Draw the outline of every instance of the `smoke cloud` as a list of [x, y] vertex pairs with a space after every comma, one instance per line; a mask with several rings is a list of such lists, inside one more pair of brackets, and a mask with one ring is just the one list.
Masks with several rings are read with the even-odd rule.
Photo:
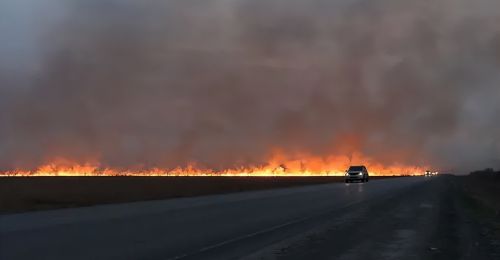
[[264, 164], [277, 148], [291, 157], [306, 153], [318, 156], [347, 155], [358, 152], [385, 164], [432, 165], [437, 168], [464, 172], [474, 168], [500, 167], [500, 18], [500, 3], [496, 0], [420, 0], [334, 0], [172, 0], [168, 1], [100, 0], [3, 0], [0, 7], [0, 169], [31, 168], [60, 157], [81, 162], [98, 161], [106, 167], [175, 167], [194, 162], [203, 167], [215, 169]]

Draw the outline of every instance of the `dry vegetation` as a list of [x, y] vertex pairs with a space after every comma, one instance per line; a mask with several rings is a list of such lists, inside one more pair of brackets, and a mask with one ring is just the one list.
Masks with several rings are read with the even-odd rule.
[[342, 177], [7, 177], [0, 179], [0, 213], [9, 213], [33, 210], [42, 210], [60, 208], [88, 206], [97, 204], [116, 203], [174, 198], [227, 193], [244, 191], [291, 187], [293, 186], [319, 184], [344, 181]]
[[500, 172], [495, 172], [491, 170], [487, 170], [485, 171], [473, 172], [471, 175], [464, 177], [463, 183], [466, 190], [470, 195], [472, 197], [481, 202], [486, 207], [494, 211], [500, 216]]
[[487, 228], [485, 230], [492, 230], [485, 235], [489, 236], [497, 242], [494, 243], [500, 243], [500, 172], [495, 172], [489, 168], [487, 170], [474, 172], [467, 176], [459, 177], [459, 183], [462, 189], [466, 204], [476, 217], [478, 222]]

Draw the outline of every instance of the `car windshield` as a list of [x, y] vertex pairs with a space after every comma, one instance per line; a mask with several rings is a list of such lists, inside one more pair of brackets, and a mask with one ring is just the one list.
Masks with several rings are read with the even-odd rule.
[[361, 166], [351, 166], [348, 171], [363, 171], [363, 167]]

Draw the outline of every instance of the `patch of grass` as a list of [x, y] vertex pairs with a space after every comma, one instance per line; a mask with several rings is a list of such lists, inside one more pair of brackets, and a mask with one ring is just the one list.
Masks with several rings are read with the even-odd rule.
[[[2, 177], [0, 181], [0, 213], [10, 213], [28, 211], [87, 206], [100, 204], [117, 203], [175, 198], [258, 190], [340, 182], [344, 181], [344, 177]], [[372, 177], [373, 180], [385, 177]]]
[[500, 180], [496, 175], [491, 175], [483, 176], [476, 174], [475, 175], [458, 177], [459, 179], [459, 193], [457, 194], [463, 202], [463, 204], [468, 210], [474, 214], [479, 221], [493, 228], [494, 232], [494, 236], [498, 239], [500, 239]]

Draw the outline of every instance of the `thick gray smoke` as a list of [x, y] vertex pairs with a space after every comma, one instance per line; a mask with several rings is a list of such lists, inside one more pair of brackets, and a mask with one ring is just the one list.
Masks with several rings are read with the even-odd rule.
[[59, 156], [80, 162], [99, 161], [106, 167], [177, 167], [194, 161], [201, 166], [215, 169], [262, 164], [274, 149], [281, 149], [291, 156], [304, 152], [320, 156], [349, 154], [358, 151], [383, 163], [431, 164], [438, 168], [464, 171], [475, 168], [500, 167], [500, 1], [494, 0], [206, 0], [136, 1], [132, 0], [2, 0], [0, 4], [0, 169], [31, 168]]

